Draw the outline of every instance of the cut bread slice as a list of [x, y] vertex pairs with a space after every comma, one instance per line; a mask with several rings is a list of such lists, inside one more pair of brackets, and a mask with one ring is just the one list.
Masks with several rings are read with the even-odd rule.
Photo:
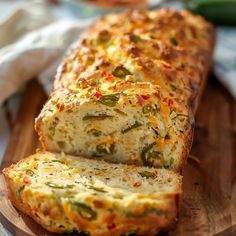
[[[139, 82], [135, 83], [127, 81], [120, 81], [113, 83], [103, 82], [96, 87], [88, 85], [84, 88], [73, 90], [61, 89], [53, 93], [51, 97], [36, 120], [36, 129], [45, 150], [54, 152], [58, 152], [62, 151], [68, 154], [77, 155], [81, 155], [85, 157], [95, 157], [99, 159], [103, 159], [110, 162], [151, 166], [181, 171], [187, 157], [189, 149], [191, 146], [192, 128], [193, 120], [190, 111], [184, 106], [163, 96], [159, 87], [147, 82]], [[89, 81], [93, 84], [97, 82], [97, 77]]]
[[130, 233], [136, 233], [136, 235], [155, 235], [160, 231], [166, 231], [173, 227], [178, 214], [179, 195], [181, 194], [182, 177], [176, 173], [168, 170], [120, 164], [109, 164], [103, 161], [91, 160], [85, 158], [69, 156], [64, 154], [55, 154], [47, 152], [40, 152], [25, 159], [10, 167], [3, 170], [8, 186], [11, 200], [16, 208], [32, 217], [36, 221], [45, 228], [52, 232], [62, 233], [75, 231], [82, 232], [86, 232], [92, 235], [127, 235]]

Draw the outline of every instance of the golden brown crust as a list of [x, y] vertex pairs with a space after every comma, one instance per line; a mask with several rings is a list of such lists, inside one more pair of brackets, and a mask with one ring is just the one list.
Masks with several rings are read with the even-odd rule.
[[[183, 96], [181, 101], [194, 107], [197, 105], [192, 105], [197, 98], [206, 78], [211, 65], [215, 38], [215, 32], [212, 25], [199, 16], [195, 16], [186, 11], [179, 11], [167, 9], [162, 9], [155, 11], [131, 11], [117, 15], [109, 15], [104, 17], [99, 20], [84, 33], [81, 38], [80, 45], [68, 53], [58, 72], [54, 86], [56, 88], [61, 87], [74, 88], [74, 86], [81, 78], [88, 79], [98, 73], [101, 69], [105, 70], [117, 63], [121, 63], [125, 60], [129, 60], [133, 67], [140, 66], [143, 68], [138, 72], [142, 75], [142, 80], [151, 82], [160, 86], [162, 90], [171, 91], [176, 96], [175, 99], [179, 100]], [[173, 91], [168, 87], [171, 82], [174, 85], [180, 85], [180, 81], [182, 76], [187, 77], [185, 83], [193, 91], [189, 93], [180, 87], [178, 90]], [[102, 68], [93, 73], [88, 68], [94, 64]], [[114, 46], [114, 51], [110, 54], [109, 50], [113, 49], [109, 41], [113, 42]], [[68, 78], [67, 73], [71, 71], [74, 75]], [[184, 64], [185, 68], [180, 68], [180, 63]], [[161, 80], [168, 84], [168, 86], [163, 85]], [[74, 60], [78, 60], [80, 64], [74, 62]], [[101, 39], [105, 41], [101, 45]], [[158, 68], [154, 68], [157, 64]]]

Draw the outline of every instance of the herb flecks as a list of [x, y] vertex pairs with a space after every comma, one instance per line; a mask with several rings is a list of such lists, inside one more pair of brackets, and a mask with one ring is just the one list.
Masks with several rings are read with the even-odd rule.
[[174, 162], [174, 160], [172, 156], [168, 161], [165, 161], [164, 166], [164, 168], [169, 169], [171, 166], [172, 168], [172, 166]]
[[109, 118], [113, 118], [113, 116], [105, 114], [97, 115], [88, 114], [86, 115], [81, 119], [84, 120], [103, 120]]
[[172, 91], [176, 91], [177, 90], [177, 86], [173, 84], [170, 84]]
[[178, 42], [176, 39], [177, 38], [172, 37], [170, 40], [171, 44], [175, 46], [178, 46], [179, 43]]
[[99, 130], [95, 129], [91, 129], [87, 131], [87, 134], [92, 135], [96, 137], [98, 137], [102, 135], [102, 132]]
[[155, 174], [149, 171], [141, 171], [143, 172], [139, 172], [139, 175], [143, 177], [150, 178], [154, 179], [155, 178]]
[[27, 174], [25, 175], [33, 176], [34, 174], [34, 172], [32, 170], [28, 169], [26, 169], [25, 173]]
[[82, 218], [89, 221], [95, 220], [97, 219], [97, 215], [96, 211], [92, 210], [93, 209], [89, 206], [83, 203], [78, 202], [74, 200], [71, 200], [69, 201], [72, 206], [73, 207], [74, 207]]
[[47, 182], [44, 184], [51, 188], [57, 189], [61, 189], [72, 188], [75, 186], [73, 184], [69, 184], [62, 186], [64, 185], [59, 185], [51, 182]]
[[132, 73], [127, 69], [121, 65], [122, 66], [117, 66], [112, 73], [113, 76], [124, 79], [127, 75], [131, 75]]
[[145, 145], [141, 153], [141, 158], [143, 162], [144, 165], [147, 166], [151, 166], [153, 165], [153, 161], [151, 160], [153, 156], [153, 154], [157, 153], [151, 150], [153, 149], [153, 148], [156, 144], [156, 142], [154, 142], [151, 144]]
[[23, 191], [25, 187], [25, 185], [21, 186], [16, 192], [16, 196], [20, 196], [20, 195]]
[[143, 125], [139, 122], [137, 121], [135, 121], [135, 123], [126, 128], [121, 130], [122, 135], [123, 134], [128, 132], [131, 131], [131, 130], [139, 127]]
[[98, 101], [102, 104], [110, 107], [114, 107], [117, 103], [119, 99], [120, 98], [115, 95], [109, 94], [110, 95], [105, 95], [101, 96], [99, 100]]
[[90, 189], [91, 189], [98, 192], [106, 193], [108, 191], [103, 190], [105, 189], [101, 187], [98, 187], [91, 185], [86, 186]]
[[96, 151], [96, 152], [98, 156], [105, 155], [113, 154], [115, 150], [115, 144], [111, 143], [113, 144], [106, 143], [102, 143], [98, 145], [97, 144]]

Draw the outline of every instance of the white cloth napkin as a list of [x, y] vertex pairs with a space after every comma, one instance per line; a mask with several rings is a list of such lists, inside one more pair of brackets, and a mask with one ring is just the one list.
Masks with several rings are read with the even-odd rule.
[[[82, 19], [76, 18], [62, 7], [49, 8], [44, 1], [27, 1], [12, 7], [11, 11], [0, 18], [0, 104], [8, 97], [18, 90], [27, 81], [37, 76], [44, 84], [48, 81], [53, 78], [57, 66], [65, 51], [72, 42], [78, 39], [80, 33], [93, 22], [94, 18], [86, 19]], [[219, 79], [228, 89], [236, 99], [236, 28], [218, 28], [218, 39], [215, 53], [214, 64], [214, 69], [215, 73]], [[4, 5], [0, 2], [0, 10]], [[7, 5], [9, 9], [9, 0]]]
[[53, 78], [56, 68], [69, 45], [78, 39], [80, 34], [94, 19], [80, 20], [66, 17], [62, 19], [60, 9], [56, 14], [47, 7], [46, 3], [42, 2], [27, 3], [18, 4], [16, 7], [7, 17], [0, 19], [0, 35], [4, 37], [0, 37], [0, 104], [9, 96], [19, 89], [27, 81], [37, 76], [43, 82]]

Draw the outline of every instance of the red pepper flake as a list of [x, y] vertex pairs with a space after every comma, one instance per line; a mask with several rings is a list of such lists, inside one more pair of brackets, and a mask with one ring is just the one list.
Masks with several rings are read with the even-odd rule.
[[113, 78], [112, 74], [108, 74], [104, 79], [107, 81], [113, 80], [111, 79]]
[[133, 185], [133, 187], [137, 187], [141, 186], [141, 183], [139, 182], [134, 182]]
[[157, 175], [157, 171], [156, 170], [152, 173], [155, 178]]
[[168, 106], [172, 106], [173, 104], [173, 100], [172, 99], [168, 99]]
[[180, 67], [177, 67], [176, 70], [178, 71], [182, 71], [184, 70]]
[[93, 95], [97, 98], [100, 98], [101, 96], [102, 95], [98, 92], [97, 92]]
[[112, 224], [107, 225], [107, 227], [110, 231], [111, 230], [117, 227], [116, 226], [114, 223], [110, 223]]
[[163, 64], [163, 67], [167, 69], [171, 69], [171, 66], [167, 64]]
[[195, 75], [194, 71], [190, 71], [189, 74], [189, 76], [193, 77]]
[[155, 92], [154, 95], [159, 98], [160, 98], [160, 94], [157, 92]]
[[142, 94], [140, 95], [144, 100], [148, 100], [150, 97], [151, 96], [147, 95]]
[[38, 210], [38, 208], [37, 207], [33, 207], [32, 210], [33, 212], [37, 212]]
[[106, 71], [102, 71], [101, 74], [101, 76], [105, 76], [106, 75]]
[[29, 177], [25, 176], [23, 179], [23, 182], [26, 184], [30, 184], [30, 180]]
[[64, 104], [62, 103], [57, 103], [56, 106], [59, 111], [62, 111], [64, 108]]
[[102, 201], [98, 200], [94, 200], [93, 203], [96, 208], [103, 208], [104, 207], [104, 203]]
[[152, 46], [152, 47], [156, 49], [160, 49], [159, 45], [157, 43], [153, 43]]

